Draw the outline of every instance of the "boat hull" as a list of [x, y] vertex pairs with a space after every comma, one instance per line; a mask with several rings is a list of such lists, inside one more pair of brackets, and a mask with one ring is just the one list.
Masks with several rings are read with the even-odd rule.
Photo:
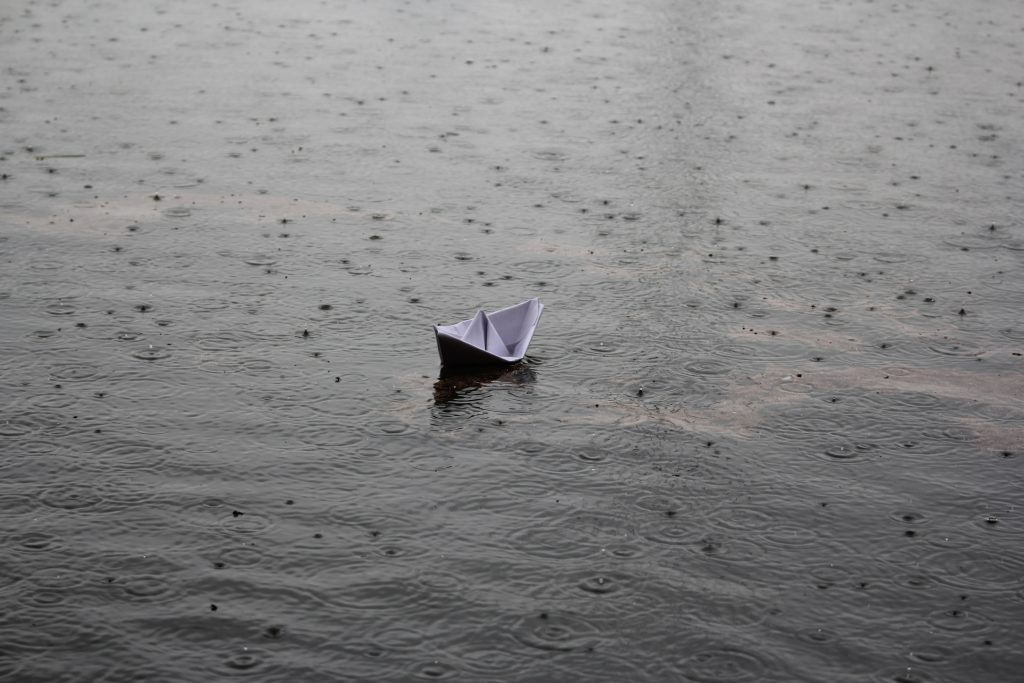
[[459, 339], [442, 334], [436, 334], [437, 345], [440, 358], [442, 371], [447, 373], [460, 372], [475, 368], [492, 368], [496, 366], [509, 365], [519, 362], [521, 358], [510, 360], [500, 357], [478, 348]]

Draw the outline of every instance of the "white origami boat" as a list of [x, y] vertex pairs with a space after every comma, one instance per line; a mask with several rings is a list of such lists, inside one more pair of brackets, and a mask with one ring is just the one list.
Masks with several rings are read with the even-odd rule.
[[443, 372], [472, 368], [512, 364], [523, 359], [538, 323], [544, 307], [537, 297], [490, 313], [479, 310], [473, 318], [451, 325], [435, 325], [434, 328]]

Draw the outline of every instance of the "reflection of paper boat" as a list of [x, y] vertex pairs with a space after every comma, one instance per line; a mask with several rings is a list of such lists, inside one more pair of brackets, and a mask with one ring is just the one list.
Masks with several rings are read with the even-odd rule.
[[441, 376], [434, 385], [434, 399], [436, 404], [443, 405], [453, 401], [468, 405], [474, 402], [472, 397], [477, 390], [492, 383], [510, 385], [523, 385], [535, 380], [534, 370], [528, 365], [520, 363], [510, 365], [496, 366], [480, 369], [462, 370], [456, 369], [441, 372]]
[[522, 360], [539, 321], [544, 306], [536, 297], [513, 306], [490, 313], [479, 310], [473, 318], [451, 325], [434, 325], [442, 371], [450, 371], [454, 369], [509, 364]]

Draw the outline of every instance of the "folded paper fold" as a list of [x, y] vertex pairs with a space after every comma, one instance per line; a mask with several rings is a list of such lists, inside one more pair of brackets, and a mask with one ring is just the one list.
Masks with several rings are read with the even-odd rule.
[[523, 359], [544, 307], [537, 297], [491, 313], [480, 310], [470, 319], [451, 325], [434, 326], [443, 371], [465, 368], [513, 363]]

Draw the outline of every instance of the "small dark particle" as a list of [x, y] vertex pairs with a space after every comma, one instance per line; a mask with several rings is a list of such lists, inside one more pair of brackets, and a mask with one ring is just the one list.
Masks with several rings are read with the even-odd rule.
[[141, 312], [145, 312], [150, 311], [152, 307], [150, 305], [146, 304], [140, 304], [134, 307], [139, 311]]
[[279, 638], [282, 634], [282, 628], [278, 626], [269, 626], [265, 632], [267, 637], [275, 639]]
[[772, 261], [776, 261], [780, 258], [777, 256], [769, 256], [769, 260]]
[[992, 516], [988, 516], [984, 520], [986, 524], [993, 525], [997, 525], [999, 520], [996, 517]]
[[665, 511], [665, 516], [669, 517], [673, 517], [676, 516], [677, 512], [676, 510], [669, 510]]
[[245, 514], [241, 511], [235, 510], [232, 511], [232, 516], [236, 518], [241, 516]]
[[304, 329], [302, 333], [302, 336], [305, 337], [309, 337], [310, 335], [308, 329]]
[[154, 194], [151, 198], [155, 201], [161, 201], [162, 197], [158, 194]]
[[637, 394], [635, 394], [639, 397], [641, 397], [644, 395], [644, 391], [643, 387], [642, 387], [637, 390]]
[[963, 308], [961, 308], [958, 313], [958, 315], [963, 316], [967, 315], [966, 314], [966, 310]]
[[79, 328], [83, 328], [87, 327], [86, 323], [82, 322], [78, 322], [75, 326]]
[[905, 530], [904, 535], [908, 537], [912, 537], [916, 536], [916, 531], [912, 530]]
[[936, 300], [932, 297], [926, 297], [922, 300], [925, 302], [928, 303], [932, 303]]
[[375, 235], [373, 235], [369, 236], [369, 239], [374, 241], [383, 239], [382, 238], [380, 235], [373, 234]]
[[317, 539], [321, 539], [323, 538], [322, 534], [318, 532], [319, 533], [314, 533], [313, 537]]
[[289, 219], [287, 218], [282, 218], [277, 221], [281, 224], [285, 224], [289, 223]]
[[340, 383], [340, 381], [341, 381], [339, 376], [336, 376], [334, 381], [336, 382], [334, 383]]
[[547, 620], [549, 617], [548, 613], [544, 612], [539, 613], [539, 618], [543, 620]]
[[716, 217], [713, 221], [715, 225], [720, 225], [724, 224], [725, 221], [719, 217]]
[[735, 302], [731, 305], [734, 309], [738, 309], [740, 307], [740, 303], [739, 302]]
[[294, 503], [295, 502], [291, 499], [289, 499], [285, 501], [286, 506], [287, 505], [293, 505]]
[[211, 604], [210, 606], [210, 610], [212, 611], [216, 611], [218, 610], [218, 606], [215, 604]]
[[214, 568], [218, 569], [222, 569], [226, 566], [224, 562], [221, 561], [217, 561], [213, 563]]
[[333, 309], [331, 304], [321, 304], [319, 307], [320, 310], [324, 310], [325, 311]]

